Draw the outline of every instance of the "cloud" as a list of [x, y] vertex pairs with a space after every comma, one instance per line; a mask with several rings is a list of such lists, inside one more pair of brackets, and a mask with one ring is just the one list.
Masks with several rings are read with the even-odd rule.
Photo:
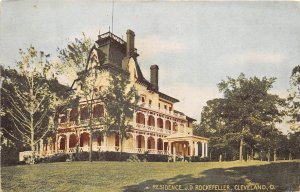
[[269, 52], [247, 51], [249, 52], [247, 52], [241, 53], [227, 56], [226, 55], [227, 59], [226, 63], [231, 64], [274, 64], [279, 64], [283, 63], [286, 59], [286, 57], [284, 54]]
[[183, 83], [182, 84], [178, 84], [174, 85], [160, 91], [167, 94], [180, 100], [180, 102], [175, 104], [175, 110], [177, 110], [181, 111], [187, 115], [199, 120], [202, 109], [206, 104], [207, 101], [214, 98], [219, 98], [222, 96], [219, 92], [216, 86], [199, 88], [199, 87]]
[[138, 49], [140, 54], [144, 56], [142, 57], [148, 57], [156, 54], [157, 53], [173, 51], [177, 51], [183, 49], [183, 46], [177, 41], [172, 41], [158, 36], [152, 35], [153, 36], [148, 36], [144, 38], [140, 38], [136, 39], [136, 46]]

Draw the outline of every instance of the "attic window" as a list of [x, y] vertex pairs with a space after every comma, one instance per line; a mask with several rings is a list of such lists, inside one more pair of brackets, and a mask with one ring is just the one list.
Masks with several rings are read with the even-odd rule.
[[143, 96], [142, 95], [141, 99], [144, 104], [145, 101], [145, 97]]
[[149, 100], [149, 106], [151, 106], [152, 102], [152, 100]]
[[164, 109], [167, 110], [167, 105], [164, 105]]

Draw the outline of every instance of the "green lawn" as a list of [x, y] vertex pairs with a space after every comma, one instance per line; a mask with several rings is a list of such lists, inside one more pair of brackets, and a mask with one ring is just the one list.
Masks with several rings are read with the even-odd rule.
[[[277, 163], [257, 162], [250, 162], [246, 163], [234, 162], [224, 162], [220, 163], [216, 162], [190, 163], [176, 162], [178, 163], [152, 163], [146, 162], [140, 163], [118, 162], [77, 162], [55, 163], [19, 166], [3, 167], [1, 171], [2, 178], [1, 179], [3, 191], [102, 191], [161, 191], [163, 185], [165, 189], [177, 189], [170, 187], [175, 187], [181, 185], [180, 187], [185, 187], [191, 184], [195, 191], [196, 184], [201, 186], [229, 184], [230, 189], [241, 189], [242, 185], [253, 184], [257, 184], [269, 186], [274, 185], [276, 191], [289, 190], [293, 191], [300, 190], [300, 161], [282, 161]], [[234, 188], [234, 185], [238, 185], [238, 188]]]

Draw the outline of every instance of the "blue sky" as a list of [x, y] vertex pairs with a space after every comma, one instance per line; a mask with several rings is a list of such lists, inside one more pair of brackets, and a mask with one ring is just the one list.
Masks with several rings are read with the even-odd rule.
[[[202, 108], [207, 100], [221, 96], [216, 85], [227, 76], [235, 77], [244, 72], [247, 76], [270, 77], [278, 77], [272, 92], [285, 97], [289, 86], [289, 77], [293, 67], [300, 64], [300, 2], [161, 2], [149, 1], [145, 2], [123, 1], [115, 1], [114, 6], [114, 34], [126, 38], [126, 29], [132, 29], [136, 35], [136, 47], [140, 53], [139, 62], [145, 76], [149, 78], [149, 67], [153, 64], [159, 65], [159, 82], [161, 91], [177, 98], [181, 101], [176, 108], [199, 120]], [[93, 39], [97, 38], [99, 30], [103, 33], [108, 31], [111, 21], [112, 1], [57, 1], [17, 0], [15, 1], [0, 1], [0, 64], [7, 66], [15, 67], [15, 62], [18, 58], [18, 48], [26, 49], [31, 44], [37, 48], [51, 54], [54, 59], [57, 47], [64, 47], [68, 41], [78, 37], [84, 32]]]

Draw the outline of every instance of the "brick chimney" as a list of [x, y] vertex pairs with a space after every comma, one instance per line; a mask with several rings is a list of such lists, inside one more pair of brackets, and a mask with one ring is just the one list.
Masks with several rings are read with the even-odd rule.
[[159, 67], [156, 65], [151, 65], [150, 70], [150, 82], [153, 86], [156, 92], [157, 90], [158, 92], [158, 73]]
[[132, 55], [134, 52], [134, 44], [135, 34], [132, 30], [128, 29], [126, 33], [127, 35], [127, 40], [126, 55], [127, 57], [132, 56]]

